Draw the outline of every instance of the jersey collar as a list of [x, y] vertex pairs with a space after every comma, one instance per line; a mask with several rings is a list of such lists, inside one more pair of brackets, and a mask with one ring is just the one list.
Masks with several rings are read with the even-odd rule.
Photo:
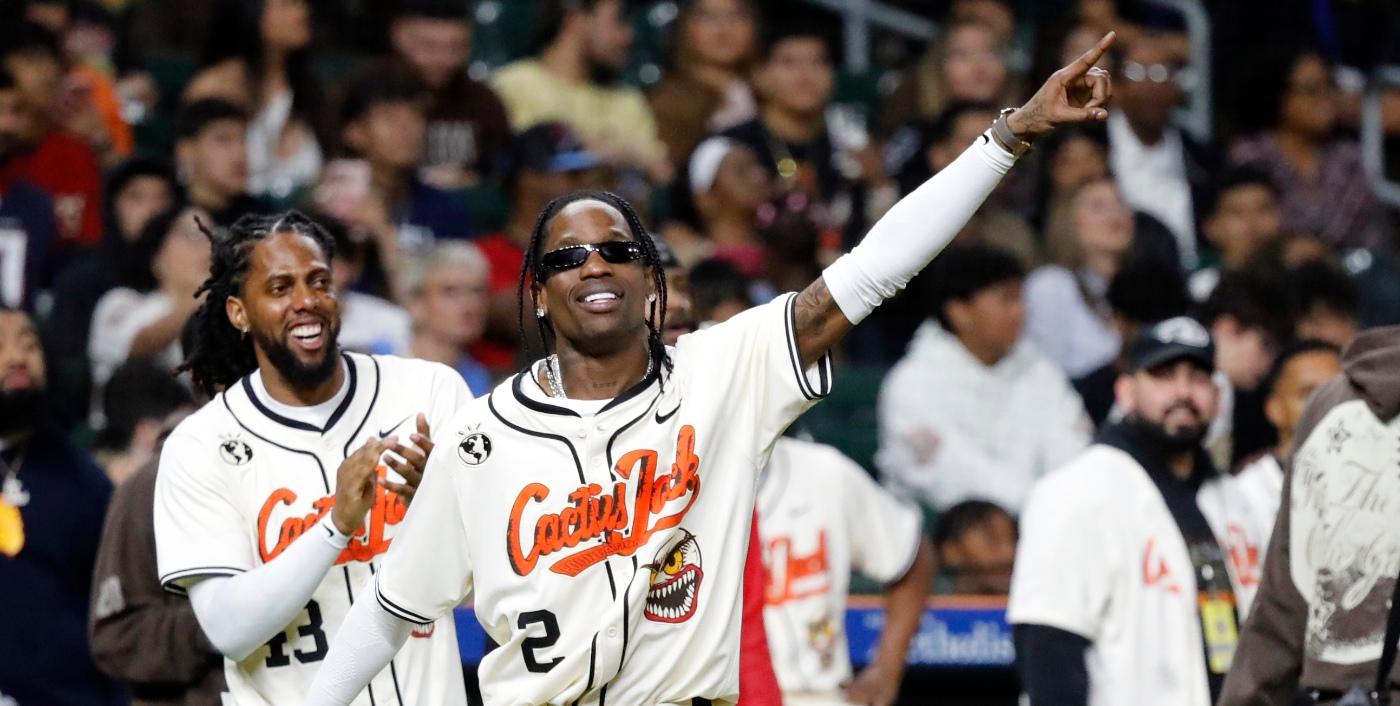
[[347, 393], [324, 427], [318, 428], [310, 424], [282, 416], [267, 407], [254, 393], [248, 377], [241, 379], [222, 394], [225, 406], [241, 425], [257, 436], [274, 441], [281, 439], [323, 440], [345, 436], [352, 441], [360, 434], [380, 394], [380, 372], [378, 364], [372, 356], [343, 352], [341, 356], [347, 367]]

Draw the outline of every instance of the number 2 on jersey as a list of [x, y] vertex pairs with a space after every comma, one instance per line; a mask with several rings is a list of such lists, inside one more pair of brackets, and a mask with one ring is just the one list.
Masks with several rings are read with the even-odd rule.
[[[308, 623], [297, 627], [298, 638], [313, 638], [312, 650], [305, 650], [298, 646], [294, 648], [293, 653], [299, 663], [305, 664], [321, 661], [326, 657], [328, 650], [328, 641], [322, 627], [322, 614], [315, 600], [309, 602], [306, 608]], [[267, 643], [270, 653], [265, 663], [268, 668], [287, 666], [291, 664], [291, 656], [286, 655], [287, 637], [285, 631], [276, 635]]]
[[520, 630], [528, 630], [528, 626], [537, 623], [543, 623], [545, 635], [527, 637], [521, 642], [522, 655], [528, 670], [535, 673], [547, 673], [560, 663], [564, 658], [558, 657], [546, 662], [540, 662], [535, 655], [536, 650], [549, 648], [559, 640], [560, 632], [556, 616], [549, 610], [538, 610], [521, 613], [518, 617], [517, 625]]

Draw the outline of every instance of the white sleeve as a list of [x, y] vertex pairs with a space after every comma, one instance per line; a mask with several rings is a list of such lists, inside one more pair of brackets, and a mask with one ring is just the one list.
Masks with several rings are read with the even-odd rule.
[[193, 433], [177, 428], [162, 446], [155, 491], [153, 520], [160, 582], [168, 590], [182, 594], [191, 580], [211, 576], [232, 576], [250, 570], [258, 565], [250, 530], [252, 524], [234, 504], [232, 491], [225, 478], [217, 472], [221, 465], [214, 450], [215, 444], [197, 438]]
[[361, 593], [339, 628], [326, 660], [320, 668], [308, 694], [306, 706], [347, 706], [354, 701], [374, 677], [387, 666], [409, 637], [414, 625], [391, 614], [365, 592]]
[[922, 539], [922, 515], [916, 508], [900, 501], [880, 487], [857, 463], [833, 451], [833, 462], [839, 466], [840, 494], [851, 554], [853, 567], [862, 574], [883, 584], [892, 583], [904, 577], [912, 566]]
[[692, 372], [691, 389], [705, 388], [722, 396], [716, 403], [723, 409], [732, 411], [730, 422], [743, 428], [755, 430], [760, 445], [765, 451], [797, 417], [830, 392], [833, 378], [830, 354], [826, 354], [815, 364], [804, 370], [797, 345], [794, 308], [797, 294], [789, 293], [775, 298], [772, 302], [749, 309], [724, 322], [682, 338], [677, 348], [685, 353]]
[[327, 514], [317, 525], [293, 542], [284, 552], [260, 567], [233, 577], [219, 576], [198, 581], [189, 587], [190, 600], [201, 627], [215, 648], [233, 661], [241, 661], [285, 628], [305, 607], [330, 568], [348, 543], [349, 537], [338, 532]]
[[880, 303], [896, 294], [942, 250], [965, 225], [1015, 162], [1015, 158], [995, 143], [988, 130], [952, 163], [895, 204], [869, 231], [856, 248], [840, 258], [823, 272], [823, 278], [839, 308], [853, 324], [858, 324]]
[[1016, 553], [1007, 616], [1008, 623], [1041, 625], [1068, 631], [1095, 642], [1099, 637], [1103, 618], [1116, 582], [1116, 569], [1112, 561], [1113, 532], [1105, 530], [1103, 513], [1083, 502], [1082, 488], [1075, 487], [1075, 478], [1058, 472], [1041, 481], [1032, 493], [1020, 521], [1020, 538]]
[[455, 474], [467, 472], [458, 461], [456, 432], [465, 425], [454, 419], [434, 430], [435, 449], [430, 457], [420, 486], [377, 574], [375, 594], [382, 608], [402, 620], [426, 625], [458, 605], [471, 593], [472, 569], [464, 514], [454, 481]]

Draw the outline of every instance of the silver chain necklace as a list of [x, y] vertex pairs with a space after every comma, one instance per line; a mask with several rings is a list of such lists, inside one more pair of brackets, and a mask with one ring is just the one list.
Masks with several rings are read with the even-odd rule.
[[[545, 372], [546, 378], [553, 392], [553, 396], [563, 399], [568, 399], [563, 382], [562, 368], [557, 354], [552, 354], [546, 359]], [[640, 380], [645, 380], [651, 376], [654, 371], [654, 359], [649, 353], [646, 370]]]

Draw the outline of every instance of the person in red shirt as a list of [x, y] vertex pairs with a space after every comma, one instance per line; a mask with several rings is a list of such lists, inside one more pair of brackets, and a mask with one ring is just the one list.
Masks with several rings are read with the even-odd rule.
[[85, 143], [61, 130], [53, 120], [64, 72], [64, 59], [56, 37], [41, 27], [23, 22], [17, 22], [3, 30], [0, 40], [0, 62], [11, 74], [18, 85], [26, 111], [28, 124], [20, 148], [0, 169], [0, 189], [20, 179], [43, 189], [52, 197], [58, 236], [55, 250], [59, 252], [76, 247], [90, 247], [99, 244], [101, 236], [101, 172], [95, 155]]
[[490, 299], [486, 335], [469, 351], [473, 357], [497, 374], [515, 371], [520, 340], [516, 289], [524, 258], [524, 249], [528, 244], [535, 225], [535, 218], [550, 201], [573, 191], [594, 186], [600, 160], [585, 149], [573, 130], [560, 123], [543, 123], [525, 130], [513, 139], [504, 161], [503, 178], [511, 208], [504, 231], [479, 238], [474, 242], [490, 263]]

